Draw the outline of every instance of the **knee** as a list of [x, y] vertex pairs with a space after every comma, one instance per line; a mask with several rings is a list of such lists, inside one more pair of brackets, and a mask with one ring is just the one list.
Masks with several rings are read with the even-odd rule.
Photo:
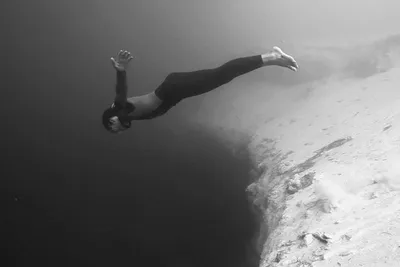
[[216, 80], [218, 80], [218, 82], [224, 84], [228, 83], [233, 80], [235, 76], [230, 73], [227, 73], [222, 71], [220, 72], [216, 75]]

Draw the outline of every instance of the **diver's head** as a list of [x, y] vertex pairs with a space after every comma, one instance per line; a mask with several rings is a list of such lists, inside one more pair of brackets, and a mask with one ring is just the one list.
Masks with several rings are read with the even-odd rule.
[[113, 133], [120, 133], [130, 128], [131, 124], [128, 120], [128, 122], [121, 122], [118, 115], [120, 113], [116, 110], [115, 109], [113, 104], [111, 107], [107, 109], [103, 112], [102, 121], [103, 125], [108, 132]]

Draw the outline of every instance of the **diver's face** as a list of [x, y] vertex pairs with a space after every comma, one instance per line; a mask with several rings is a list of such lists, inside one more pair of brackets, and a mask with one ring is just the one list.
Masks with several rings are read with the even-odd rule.
[[109, 118], [109, 124], [111, 128], [111, 132], [116, 133], [122, 133], [120, 132], [127, 130], [125, 129], [129, 129], [122, 125], [117, 116], [116, 116]]

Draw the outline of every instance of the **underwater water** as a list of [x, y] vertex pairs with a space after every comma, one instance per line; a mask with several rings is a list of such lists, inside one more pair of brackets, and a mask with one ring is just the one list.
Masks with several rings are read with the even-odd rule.
[[[107, 266], [143, 264], [147, 266], [159, 265], [166, 266], [200, 266], [206, 264], [210, 266], [249, 266], [246, 250], [258, 228], [257, 222], [249, 207], [244, 188], [248, 185], [248, 162], [245, 155], [238, 158], [210, 136], [198, 132], [183, 136], [172, 135], [165, 130], [147, 134], [146, 138], [159, 140], [150, 146], [127, 144], [125, 148], [115, 149], [112, 142], [98, 146], [96, 140], [75, 140], [75, 145], [66, 140], [52, 146], [32, 145], [29, 140], [15, 145], [9, 156], [10, 167], [8, 176], [7, 211], [9, 259], [13, 266], [25, 266], [40, 263], [45, 266]], [[19, 151], [24, 151], [24, 157], [20, 158]]]

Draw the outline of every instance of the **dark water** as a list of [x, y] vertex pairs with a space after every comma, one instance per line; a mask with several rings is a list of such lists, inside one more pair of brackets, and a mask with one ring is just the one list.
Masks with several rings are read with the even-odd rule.
[[[123, 31], [117, 32], [118, 16], [108, 24], [101, 20], [108, 10], [105, 6], [103, 12], [99, 14], [98, 1], [85, 2], [79, 1], [26, 1], [26, 3], [15, 2], [8, 14], [6, 61], [5, 89], [0, 99], [2, 111], [2, 148], [3, 156], [0, 182], [2, 211], [1, 222], [2, 246], [8, 249], [8, 266], [139, 266], [246, 266], [247, 245], [258, 227], [250, 211], [245, 192], [248, 181], [249, 161], [244, 153], [241, 158], [235, 158], [228, 149], [210, 135], [189, 127], [179, 114], [184, 113], [188, 119], [191, 115], [179, 107], [163, 118], [152, 121], [135, 123], [129, 132], [118, 136], [110, 135], [103, 130], [100, 121], [101, 113], [112, 100], [115, 75], [109, 63], [109, 57], [119, 49], [130, 45], [139, 57], [129, 75], [130, 94], [138, 94], [150, 90], [149, 85], [156, 86], [166, 72], [153, 65], [159, 59], [150, 51], [135, 49], [134, 32], [127, 37]], [[188, 108], [195, 114], [196, 102]], [[114, 4], [108, 6], [118, 9]]]
[[[163, 129], [158, 129], [159, 134], [150, 136], [159, 140], [152, 147], [148, 141], [141, 144], [126, 144], [125, 149], [107, 144], [101, 145], [96, 141], [74, 139], [77, 143], [53, 139], [53, 146], [43, 146], [47, 142], [52, 142], [36, 136], [36, 141], [25, 136], [13, 136], [12, 146], [8, 146], [8, 169], [6, 178], [7, 194], [7, 210], [6, 217], [8, 237], [6, 244], [9, 249], [10, 266], [131, 266], [139, 264], [146, 266], [246, 266], [246, 247], [257, 229], [255, 220], [249, 209], [244, 190], [248, 182], [248, 163], [245, 157], [239, 159], [232, 156], [230, 152], [210, 136], [190, 131], [183, 135], [174, 135]], [[53, 129], [53, 137], [62, 134]], [[32, 134], [46, 134], [32, 131]]]

